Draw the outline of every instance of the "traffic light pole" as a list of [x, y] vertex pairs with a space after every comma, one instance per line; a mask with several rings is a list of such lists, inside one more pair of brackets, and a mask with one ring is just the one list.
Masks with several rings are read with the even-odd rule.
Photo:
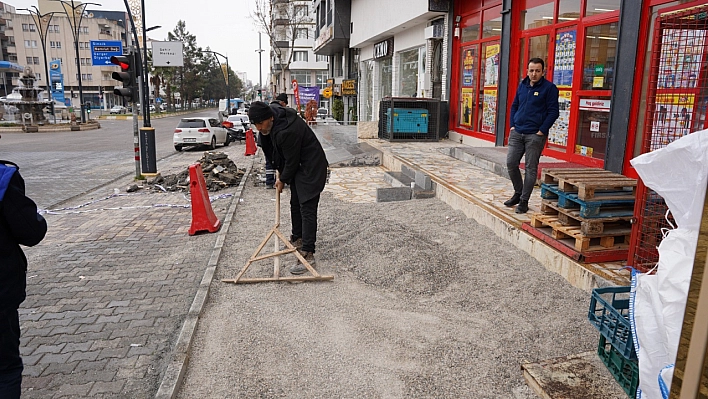
[[141, 165], [140, 156], [139, 133], [138, 108], [135, 100], [131, 101], [132, 108], [133, 122], [134, 143], [135, 163], [135, 178], [136, 180], [141, 178]]

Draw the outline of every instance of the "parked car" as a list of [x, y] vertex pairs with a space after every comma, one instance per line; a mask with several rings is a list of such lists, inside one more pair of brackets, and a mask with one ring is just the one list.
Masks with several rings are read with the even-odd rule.
[[247, 115], [239, 114], [234, 115], [230, 115], [227, 120], [233, 124], [232, 128], [227, 129], [230, 136], [232, 142], [236, 140], [245, 140], [246, 132], [250, 127], [250, 121]]
[[125, 107], [118, 105], [114, 105], [110, 110], [110, 114], [124, 114], [128, 111], [127, 110]]
[[182, 151], [183, 147], [188, 146], [207, 145], [212, 151], [218, 145], [228, 146], [230, 142], [227, 134], [227, 130], [221, 125], [217, 119], [205, 117], [182, 118], [176, 128], [173, 135], [173, 143], [176, 151]]
[[327, 108], [319, 108], [317, 112], [317, 117], [321, 118], [322, 119], [326, 119], [326, 118], [329, 114], [329, 112]]
[[154, 104], [150, 104], [149, 107], [149, 111], [152, 112], [156, 112], [156, 108]]

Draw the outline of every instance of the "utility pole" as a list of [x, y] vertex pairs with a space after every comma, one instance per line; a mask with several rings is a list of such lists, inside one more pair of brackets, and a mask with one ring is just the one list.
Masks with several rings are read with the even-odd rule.
[[263, 50], [261, 44], [261, 34], [259, 31], [259, 46], [258, 50], [255, 51], [259, 53], [259, 90], [258, 92], [260, 97], [259, 100], [261, 101], [263, 100], [262, 91], [262, 54]]

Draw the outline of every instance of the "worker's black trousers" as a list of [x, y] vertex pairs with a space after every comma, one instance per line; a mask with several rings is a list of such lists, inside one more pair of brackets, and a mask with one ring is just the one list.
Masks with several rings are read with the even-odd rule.
[[317, 213], [320, 194], [302, 203], [298, 200], [297, 189], [294, 180], [290, 185], [291, 197], [290, 202], [292, 225], [292, 234], [294, 238], [302, 237], [302, 251], [315, 253], [315, 248], [317, 228]]

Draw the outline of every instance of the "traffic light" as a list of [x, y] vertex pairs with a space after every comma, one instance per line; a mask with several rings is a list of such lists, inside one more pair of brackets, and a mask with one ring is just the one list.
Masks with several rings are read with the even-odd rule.
[[91, 102], [86, 102], [85, 105], [86, 112], [89, 114], [91, 113], [91, 106], [92, 106]]
[[136, 58], [134, 53], [130, 53], [130, 54], [118, 56], [112, 56], [110, 59], [111, 63], [120, 67], [122, 72], [112, 72], [112, 78], [123, 83], [123, 88], [114, 88], [114, 94], [124, 97], [128, 101], [132, 102], [138, 100], [138, 90], [136, 77], [137, 73]]

